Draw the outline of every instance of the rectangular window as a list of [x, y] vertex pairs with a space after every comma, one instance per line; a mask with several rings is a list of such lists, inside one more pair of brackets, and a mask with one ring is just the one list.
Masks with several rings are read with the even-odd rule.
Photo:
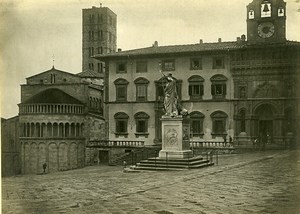
[[163, 60], [162, 65], [162, 70], [165, 71], [174, 71], [175, 69], [175, 60]]
[[190, 69], [193, 70], [198, 70], [202, 69], [202, 59], [201, 58], [197, 58], [195, 59], [191, 59], [191, 64]]
[[197, 85], [190, 85], [189, 88], [189, 96], [202, 96], [203, 94], [203, 85], [201, 84]]
[[116, 132], [119, 133], [127, 133], [127, 120], [116, 120]]
[[224, 98], [226, 94], [226, 83], [215, 83], [211, 85], [211, 93], [214, 97], [215, 98]]
[[102, 73], [102, 63], [97, 63], [98, 69], [97, 69], [99, 73]]
[[225, 132], [224, 121], [222, 120], [215, 120], [214, 123], [214, 133], [219, 134], [221, 134]]
[[197, 137], [203, 134], [202, 131], [203, 131], [203, 127], [202, 126], [203, 122], [200, 120], [193, 120], [191, 125], [192, 125], [191, 129], [192, 127], [191, 133], [192, 131], [192, 136]]
[[137, 62], [136, 65], [136, 72], [139, 73], [143, 73], [147, 72], [147, 62], [143, 61], [139, 62]]
[[94, 64], [93, 63], [89, 63], [89, 68], [90, 70], [94, 70]]
[[147, 98], [147, 85], [138, 85], [136, 86], [137, 92], [137, 101], [145, 101]]
[[213, 69], [223, 69], [224, 67], [224, 57], [217, 57], [213, 58]]
[[122, 62], [118, 62], [120, 63], [117, 63], [117, 71], [115, 72], [120, 73], [126, 73], [127, 71], [127, 67], [126, 63]]
[[116, 88], [116, 100], [119, 101], [126, 101], [127, 99], [127, 95], [126, 90], [127, 92], [127, 86], [125, 85], [117, 85]]
[[137, 120], [137, 124], [136, 131], [139, 133], [143, 133], [147, 132], [147, 124], [146, 120]]

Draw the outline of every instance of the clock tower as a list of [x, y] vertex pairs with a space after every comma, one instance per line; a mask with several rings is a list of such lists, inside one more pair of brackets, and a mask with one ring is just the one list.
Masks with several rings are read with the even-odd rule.
[[247, 7], [247, 36], [249, 44], [264, 43], [278, 43], [286, 41], [286, 3], [282, 0], [253, 0]]

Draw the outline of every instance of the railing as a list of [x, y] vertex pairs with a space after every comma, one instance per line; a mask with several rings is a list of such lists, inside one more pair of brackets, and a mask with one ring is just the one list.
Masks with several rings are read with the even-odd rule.
[[84, 112], [84, 107], [83, 105], [73, 104], [58, 104], [44, 103], [42, 104], [21, 104], [19, 105], [19, 109], [21, 114], [38, 114], [42, 113], [59, 114], [64, 114], [68, 113], [75, 114], [83, 114]]
[[90, 141], [87, 143], [87, 147], [134, 147], [144, 147], [144, 141], [126, 141], [108, 140], [100, 140], [98, 141]]
[[193, 148], [222, 148], [227, 147], [225, 148], [232, 147], [233, 147], [233, 144], [228, 142], [220, 141], [190, 141], [190, 147]]

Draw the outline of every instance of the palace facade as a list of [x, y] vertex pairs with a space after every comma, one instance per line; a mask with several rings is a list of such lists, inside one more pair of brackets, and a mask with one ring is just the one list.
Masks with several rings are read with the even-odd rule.
[[160, 68], [164, 72], [172, 74], [177, 80], [178, 95], [182, 105], [189, 111], [191, 130], [191, 139], [197, 141], [218, 141], [232, 138], [239, 144], [250, 144], [256, 138], [279, 147], [287, 143], [299, 142], [299, 136], [295, 130], [299, 125], [299, 81], [300, 43], [286, 40], [286, 3], [282, 0], [273, 0], [267, 1], [255, 0], [247, 6], [247, 39], [244, 34], [235, 41], [224, 42], [220, 39], [215, 43], [203, 43], [202, 39], [198, 44], [166, 46], [159, 46], [157, 41], [150, 47], [112, 53], [95, 55], [95, 58], [106, 63], [105, 78], [105, 117], [108, 121], [107, 132], [109, 139], [145, 140], [146, 145], [161, 144], [161, 123], [160, 119], [163, 114], [163, 88], [166, 82], [159, 72]]

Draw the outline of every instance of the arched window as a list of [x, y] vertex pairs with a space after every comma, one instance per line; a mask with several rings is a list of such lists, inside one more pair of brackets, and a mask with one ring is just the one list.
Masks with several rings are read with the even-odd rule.
[[218, 75], [214, 75], [210, 80], [211, 80], [211, 93], [213, 97], [213, 99], [224, 99], [226, 95], [226, 85], [227, 79], [224, 75], [216, 74]]
[[144, 112], [139, 112], [134, 115], [134, 116], [136, 123], [136, 133], [135, 133], [137, 137], [139, 136], [143, 136], [148, 137], [148, 123], [149, 115]]
[[128, 132], [127, 128], [128, 126], [128, 120], [129, 116], [125, 113], [123, 112], [119, 112], [114, 115], [115, 121], [115, 133], [116, 137], [121, 136], [126, 136], [127, 138]]
[[129, 83], [127, 80], [120, 78], [114, 81], [114, 82], [116, 89], [116, 101], [127, 101], [127, 87]]
[[222, 136], [226, 135], [226, 124], [227, 114], [221, 111], [216, 111], [211, 114], [212, 124], [212, 135], [217, 136]]
[[205, 117], [201, 112], [195, 111], [190, 113], [190, 130], [191, 138], [194, 137], [199, 137], [203, 136], [203, 125], [204, 117]]
[[149, 82], [148, 80], [142, 77], [138, 78], [133, 82], [136, 84], [136, 101], [146, 101], [147, 99], [147, 90]]
[[202, 99], [202, 97], [204, 93], [204, 85], [203, 87], [204, 80], [201, 76], [195, 75], [193, 76], [192, 76], [188, 79], [189, 85], [189, 95], [191, 100], [198, 100]]

